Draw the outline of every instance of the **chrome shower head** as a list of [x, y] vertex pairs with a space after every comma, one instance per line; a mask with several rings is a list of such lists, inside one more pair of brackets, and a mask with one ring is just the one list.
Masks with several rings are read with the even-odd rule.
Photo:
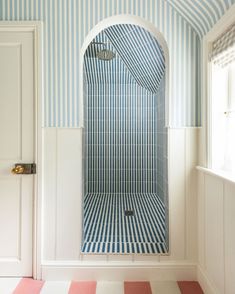
[[99, 51], [98, 51], [96, 55], [97, 58], [101, 60], [109, 61], [113, 59], [115, 57], [115, 53], [110, 50], [106, 49], [104, 49]]

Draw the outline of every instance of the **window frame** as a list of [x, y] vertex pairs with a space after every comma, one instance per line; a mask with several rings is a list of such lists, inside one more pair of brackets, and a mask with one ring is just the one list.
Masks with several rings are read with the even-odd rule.
[[209, 54], [212, 48], [212, 43], [227, 29], [234, 23], [235, 6], [232, 6], [207, 34], [203, 37], [202, 42], [202, 94], [202, 126], [201, 130], [199, 134], [199, 142], [200, 140], [199, 149], [199, 165], [208, 169], [212, 170], [212, 99], [211, 86], [212, 68], [212, 64], [209, 58]]

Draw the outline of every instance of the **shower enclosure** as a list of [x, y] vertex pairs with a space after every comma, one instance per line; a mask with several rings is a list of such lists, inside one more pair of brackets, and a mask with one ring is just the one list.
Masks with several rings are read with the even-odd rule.
[[168, 197], [167, 168], [167, 129], [165, 125], [165, 59], [163, 51], [157, 40], [145, 29], [135, 25], [122, 24], [109, 27], [98, 34], [88, 47], [84, 56], [84, 122], [83, 145], [84, 167], [83, 232], [83, 241], [82, 250], [84, 254], [105, 253], [130, 254], [134, 253], [151, 254], [159, 253], [163, 254], [168, 252]]

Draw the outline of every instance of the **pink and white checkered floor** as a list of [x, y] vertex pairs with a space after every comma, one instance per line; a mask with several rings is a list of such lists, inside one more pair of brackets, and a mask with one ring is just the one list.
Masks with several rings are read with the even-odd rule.
[[188, 294], [204, 294], [198, 283], [193, 281], [189, 282], [184, 281], [176, 282], [171, 281], [157, 282], [135, 282], [131, 281], [127, 282], [111, 282], [101, 281], [97, 282], [93, 281], [88, 282], [66, 281], [38, 281], [28, 278], [0, 278], [0, 293], [3, 294], [69, 294], [181, 294], [179, 293]]

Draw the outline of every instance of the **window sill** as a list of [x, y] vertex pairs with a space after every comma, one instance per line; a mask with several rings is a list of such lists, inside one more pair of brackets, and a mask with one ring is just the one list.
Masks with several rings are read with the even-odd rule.
[[206, 174], [214, 176], [219, 178], [225, 181], [229, 182], [233, 184], [235, 184], [235, 175], [229, 173], [224, 171], [220, 170], [211, 169], [199, 166], [197, 166], [196, 169]]

